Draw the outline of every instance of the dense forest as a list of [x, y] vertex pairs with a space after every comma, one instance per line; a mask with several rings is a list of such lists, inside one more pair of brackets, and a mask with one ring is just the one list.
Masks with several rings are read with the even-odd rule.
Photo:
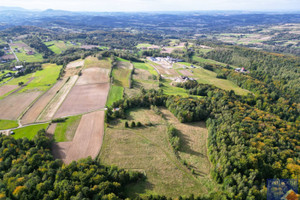
[[127, 197], [124, 194], [124, 187], [128, 184], [144, 179], [144, 175], [136, 172], [128, 172], [112, 166], [104, 166], [95, 161], [90, 158], [84, 159], [77, 162], [73, 161], [70, 165], [65, 165], [59, 160], [54, 160], [50, 150], [51, 146], [51, 142], [46, 136], [44, 131], [40, 131], [35, 137], [33, 142], [25, 138], [16, 140], [9, 136], [0, 136], [0, 199], [79, 199], [123, 199]]

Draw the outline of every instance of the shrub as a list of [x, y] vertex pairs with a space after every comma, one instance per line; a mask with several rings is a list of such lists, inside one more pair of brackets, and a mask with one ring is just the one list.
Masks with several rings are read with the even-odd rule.
[[141, 122], [137, 122], [137, 127], [141, 127], [142, 126]]
[[128, 128], [129, 126], [127, 120], [125, 123], [125, 128]]
[[134, 128], [136, 125], [134, 121], [132, 122], [131, 123], [131, 128]]

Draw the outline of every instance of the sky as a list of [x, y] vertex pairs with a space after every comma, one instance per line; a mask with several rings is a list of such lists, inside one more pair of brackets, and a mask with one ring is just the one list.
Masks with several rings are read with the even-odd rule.
[[102, 12], [121, 11], [190, 11], [213, 10], [234, 10], [257, 11], [300, 11], [300, 0], [0, 0], [0, 6], [7, 6], [20, 7], [28, 9], [36, 9], [41, 10], [52, 9], [76, 11], [98, 11]]

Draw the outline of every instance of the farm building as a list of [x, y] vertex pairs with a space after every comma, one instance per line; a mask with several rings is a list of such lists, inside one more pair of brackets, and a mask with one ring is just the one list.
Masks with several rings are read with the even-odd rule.
[[235, 70], [236, 72], [245, 73], [251, 73], [243, 67], [244, 68], [236, 68]]
[[192, 78], [191, 78], [187, 76], [180, 76], [176, 78], [175, 77], [174, 82], [179, 83], [189, 81], [193, 81], [196, 79]]
[[32, 51], [29, 51], [28, 50], [27, 55], [33, 55], [36, 54]]

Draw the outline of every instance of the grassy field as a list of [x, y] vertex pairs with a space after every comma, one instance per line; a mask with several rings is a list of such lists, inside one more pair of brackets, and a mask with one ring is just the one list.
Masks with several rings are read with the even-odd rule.
[[70, 141], [72, 140], [74, 136], [80, 121], [81, 117], [81, 115], [77, 116], [68, 117], [66, 121], [61, 123], [57, 123], [56, 130], [55, 128], [54, 138], [55, 142], [63, 142]]
[[44, 129], [46, 130], [49, 124], [47, 123], [45, 124], [41, 124], [29, 126], [23, 128], [15, 129], [14, 132], [15, 134], [12, 136], [16, 139], [22, 138], [25, 137], [29, 139], [33, 139], [35, 135], [36, 135], [39, 130]]
[[77, 47], [76, 46], [69, 42], [59, 41], [51, 41], [49, 42], [44, 42], [48, 47], [48, 48], [56, 54], [61, 54], [61, 53], [69, 48], [73, 47]]
[[207, 194], [210, 178], [207, 176], [199, 178], [190, 171], [176, 156], [169, 142], [167, 131], [168, 122], [160, 116], [155, 114], [154, 111], [145, 109], [136, 109], [130, 111], [128, 118], [129, 123], [132, 121], [139, 121], [143, 124], [152, 122], [153, 126], [146, 126], [139, 128], [124, 128], [124, 120], [110, 124], [106, 131], [102, 147], [99, 158], [101, 163], [112, 165], [116, 165], [122, 168], [144, 172], [147, 176], [147, 180], [141, 183], [130, 185], [126, 190], [132, 199], [138, 195], [142, 196], [153, 194], [165, 195], [169, 197], [175, 197], [192, 194], [196, 195], [203, 194]]
[[93, 67], [97, 67], [109, 69], [111, 68], [111, 62], [110, 58], [104, 58], [100, 60], [96, 57], [89, 56], [91, 57], [86, 58], [84, 63], [84, 67], [87, 68]]
[[188, 97], [189, 95], [187, 91], [185, 89], [177, 87], [172, 86], [171, 83], [173, 81], [166, 79], [164, 79], [160, 82], [164, 85], [159, 88], [164, 90], [164, 94], [171, 95], [179, 95], [184, 97]]
[[148, 47], [153, 46], [150, 44], [146, 43], [143, 43], [139, 44], [136, 46], [137, 48]]
[[146, 63], [143, 63], [133, 62], [134, 67], [138, 69], [141, 69], [146, 70], [152, 74], [156, 76], [158, 76], [158, 73], [157, 72], [153, 67]]
[[18, 127], [18, 122], [15, 120], [0, 120], [0, 130], [3, 130], [13, 128]]
[[106, 104], [106, 106], [110, 107], [113, 103], [114, 102], [115, 102], [123, 98], [123, 96], [124, 88], [120, 86], [111, 85], [108, 97]]
[[[43, 61], [43, 57], [42, 54], [39, 53], [34, 50], [24, 43], [25, 42], [19, 41], [15, 41], [17, 42], [13, 44], [20, 44], [18, 45], [13, 45], [12, 48], [15, 52], [16, 55], [20, 61], [33, 62], [41, 62]], [[26, 52], [30, 50], [32, 50], [36, 53], [33, 55], [27, 55], [27, 53]], [[14, 49], [16, 48], [21, 52], [18, 52]]]
[[59, 66], [55, 64], [44, 64], [43, 66], [43, 70], [39, 71], [38, 71], [31, 75], [35, 78], [26, 86], [19, 92], [22, 92], [30, 90], [36, 90], [45, 91], [49, 89], [56, 81], [58, 77], [60, 70], [62, 66], [60, 64]]
[[114, 85], [124, 87], [129, 87], [130, 83], [130, 76], [132, 69], [132, 67], [130, 63], [129, 62], [119, 61], [116, 67], [112, 70], [112, 74], [113, 80]]

